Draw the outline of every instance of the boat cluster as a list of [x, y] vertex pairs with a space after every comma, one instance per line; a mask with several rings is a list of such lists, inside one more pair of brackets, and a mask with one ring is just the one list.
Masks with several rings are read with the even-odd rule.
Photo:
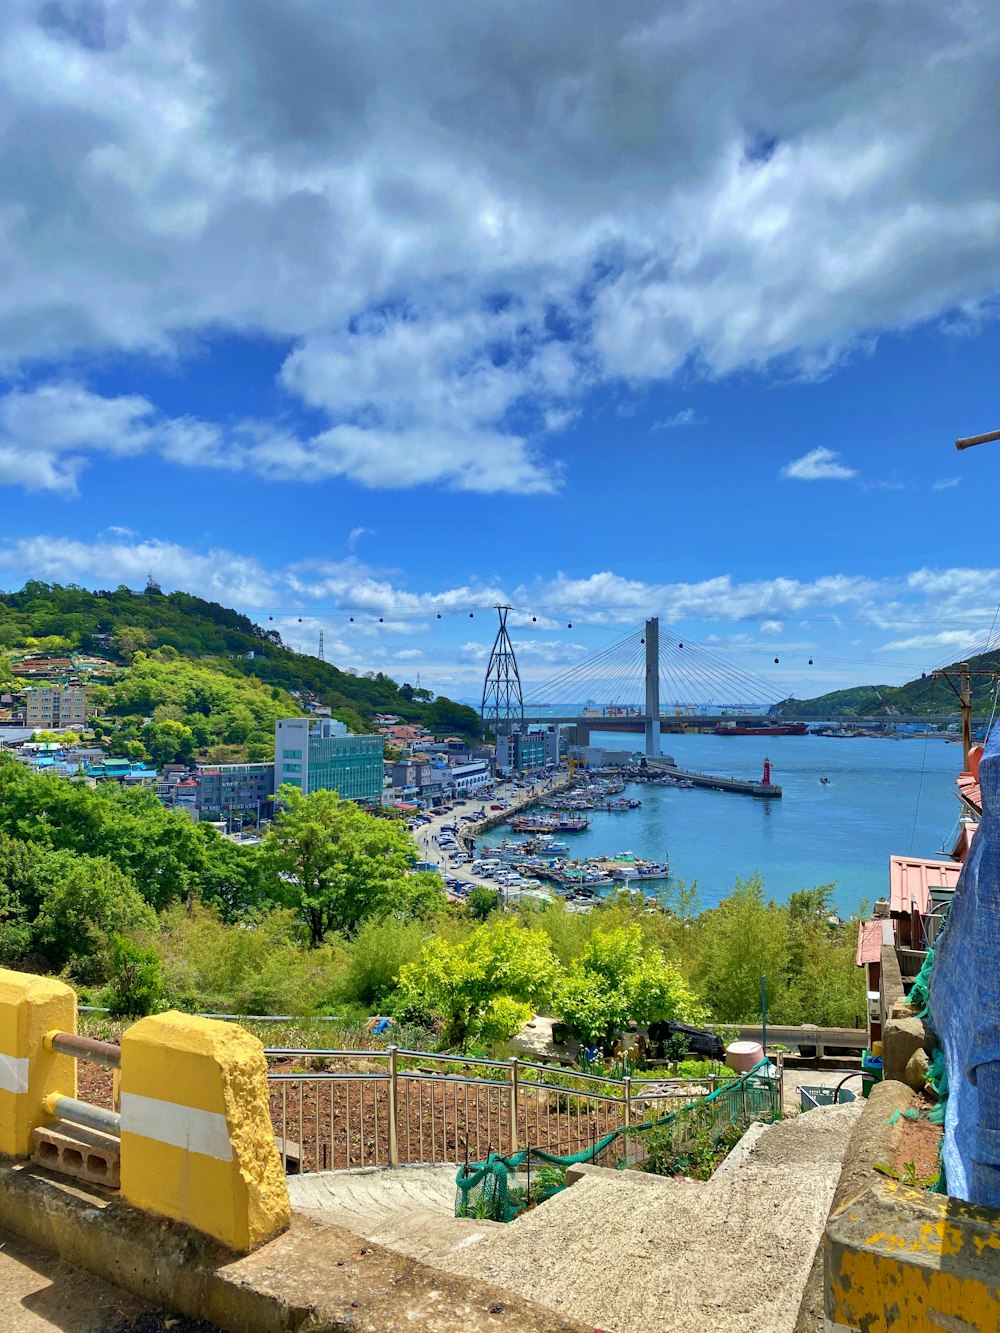
[[[665, 883], [670, 874], [668, 862], [652, 862], [625, 852], [613, 857], [567, 858], [568, 844], [551, 837], [536, 837], [522, 840], [506, 839], [483, 853], [471, 868], [481, 876], [495, 879], [501, 888], [507, 888], [506, 881], [513, 877], [513, 887], [535, 889], [538, 883], [544, 881], [575, 910], [589, 910], [597, 900], [614, 892], [628, 892], [643, 897], [644, 886]], [[659, 907], [658, 899], [652, 897], [644, 899], [649, 907]]]

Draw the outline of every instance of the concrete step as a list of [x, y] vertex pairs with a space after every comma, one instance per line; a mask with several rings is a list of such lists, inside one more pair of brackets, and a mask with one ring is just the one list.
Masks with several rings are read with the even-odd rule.
[[307, 1174], [287, 1179], [292, 1208], [319, 1221], [342, 1226], [365, 1239], [417, 1259], [432, 1264], [488, 1238], [492, 1232], [505, 1229], [499, 1223], [454, 1218], [457, 1165], [440, 1166], [410, 1166], [393, 1169], [376, 1168]]
[[737, 1165], [705, 1182], [653, 1177], [634, 1172], [587, 1171], [577, 1183], [481, 1242], [434, 1260], [448, 1270], [485, 1279], [610, 1333], [655, 1333], [705, 1329], [715, 1333], [792, 1333], [802, 1292], [821, 1234], [850, 1133], [861, 1103], [815, 1111], [771, 1126], [757, 1136]]

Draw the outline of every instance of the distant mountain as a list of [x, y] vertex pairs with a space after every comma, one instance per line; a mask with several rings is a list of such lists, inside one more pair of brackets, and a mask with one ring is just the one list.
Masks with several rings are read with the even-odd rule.
[[[873, 717], [898, 715], [960, 715], [958, 699], [945, 678], [928, 672], [900, 686], [871, 685], [836, 691], [805, 700], [791, 699], [780, 707], [781, 717], [807, 720], [834, 715], [849, 717]], [[989, 715], [993, 711], [995, 691], [1000, 678], [973, 675], [971, 679], [973, 716]], [[1000, 670], [1000, 652], [995, 651], [967, 659], [972, 671]], [[945, 669], [958, 685], [959, 663], [955, 663]]]
[[480, 736], [480, 721], [474, 710], [430, 691], [399, 684], [382, 672], [357, 675], [284, 646], [278, 633], [257, 624], [239, 612], [182, 592], [163, 594], [154, 583], [141, 593], [125, 588], [94, 592], [76, 586], [29, 581], [19, 592], [0, 593], [0, 653], [92, 653], [128, 664], [136, 653], [169, 646], [185, 657], [201, 660], [215, 659], [226, 674], [237, 672], [254, 677], [268, 685], [316, 698], [356, 729], [370, 729], [375, 713], [392, 713], [442, 734], [454, 733], [472, 739]]

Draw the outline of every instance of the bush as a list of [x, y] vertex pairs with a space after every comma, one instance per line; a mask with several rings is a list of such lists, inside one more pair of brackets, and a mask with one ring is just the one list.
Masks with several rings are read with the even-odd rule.
[[66, 852], [48, 854], [45, 871], [52, 879], [43, 887], [41, 904], [32, 928], [34, 945], [47, 963], [57, 969], [65, 968], [74, 979], [86, 984], [106, 980], [111, 968], [113, 937], [155, 930], [156, 917], [130, 878], [104, 858], [82, 856]]
[[401, 968], [418, 958], [428, 935], [427, 927], [418, 922], [405, 922], [389, 918], [384, 920], [368, 920], [362, 923], [350, 945], [349, 953], [338, 996], [346, 1003], [359, 1005], [369, 1012], [376, 1012], [382, 1008], [395, 988]]
[[134, 941], [115, 935], [112, 941], [111, 968], [111, 980], [102, 997], [112, 1018], [136, 1019], [152, 1013], [158, 1008], [162, 993], [159, 957], [154, 948], [143, 948]]
[[346, 966], [344, 947], [332, 942], [310, 951], [306, 948], [293, 912], [282, 909], [257, 912], [238, 924], [225, 925], [216, 909], [195, 904], [189, 910], [176, 905], [163, 914], [157, 947], [162, 961], [165, 996], [170, 1004], [189, 1010], [217, 1012], [304, 1015], [326, 1009], [337, 992]]

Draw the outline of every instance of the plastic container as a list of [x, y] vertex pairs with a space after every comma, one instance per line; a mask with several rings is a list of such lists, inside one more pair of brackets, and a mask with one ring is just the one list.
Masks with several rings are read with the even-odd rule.
[[726, 1048], [725, 1063], [738, 1074], [746, 1073], [763, 1060], [764, 1056], [763, 1049], [759, 1042], [747, 1041], [733, 1042]]
[[884, 1076], [883, 1062], [880, 1054], [865, 1050], [862, 1055], [861, 1067], [862, 1073], [862, 1096], [868, 1097], [874, 1084], [882, 1081]]
[[800, 1096], [800, 1104], [803, 1112], [822, 1106], [833, 1106], [835, 1094], [837, 1099], [836, 1105], [856, 1101], [856, 1093], [845, 1087], [841, 1087], [838, 1093], [836, 1087], [829, 1087], [812, 1085], [806, 1086], [801, 1085], [796, 1088]]

